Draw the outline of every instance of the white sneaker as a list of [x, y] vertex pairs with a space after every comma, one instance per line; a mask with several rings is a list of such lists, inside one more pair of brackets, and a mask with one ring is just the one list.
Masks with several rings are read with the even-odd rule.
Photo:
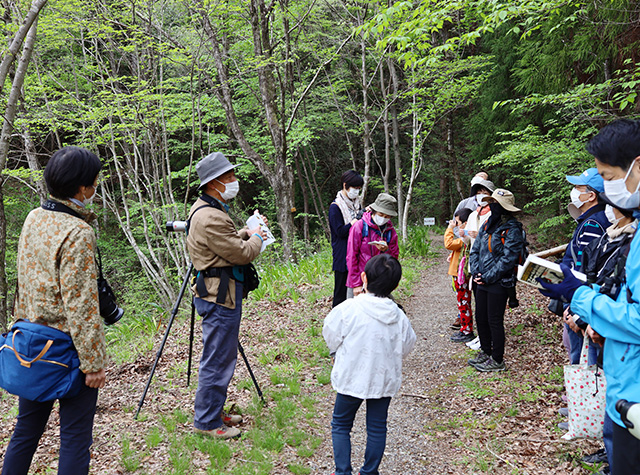
[[480, 342], [479, 337], [476, 337], [475, 339], [471, 341], [466, 343], [466, 347], [467, 346], [473, 350], [477, 350], [480, 349]]

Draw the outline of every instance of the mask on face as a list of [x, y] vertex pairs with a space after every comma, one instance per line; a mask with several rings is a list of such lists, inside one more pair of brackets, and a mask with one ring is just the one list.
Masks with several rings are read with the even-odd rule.
[[629, 191], [626, 186], [626, 181], [630, 174], [636, 161], [634, 161], [627, 172], [624, 178], [615, 180], [604, 181], [604, 188], [607, 198], [617, 206], [623, 209], [636, 209], [640, 204], [640, 195], [638, 195], [638, 190], [640, 187], [640, 181], [638, 184], [634, 192]]
[[385, 225], [389, 220], [390, 219], [379, 215], [374, 215], [372, 219], [376, 225], [381, 226]]
[[605, 208], [605, 214], [608, 220], [611, 224], [617, 224], [618, 219], [615, 215], [613, 209], [610, 205], [606, 205]]
[[237, 180], [229, 183], [223, 183], [216, 179], [217, 181], [225, 186], [225, 191], [220, 193], [221, 197], [225, 202], [236, 197], [239, 191], [239, 184]]
[[348, 198], [353, 201], [354, 200], [358, 197], [359, 193], [360, 190], [356, 188], [350, 187], [349, 189], [348, 187], [347, 194]]
[[489, 195], [478, 193], [476, 196], [476, 200], [479, 206], [486, 206], [487, 203], [484, 200], [489, 197]]
[[572, 204], [578, 208], [581, 208], [585, 203], [585, 201], [580, 200], [580, 196], [583, 194], [587, 194], [590, 192], [583, 192], [577, 189], [578, 188], [573, 188], [570, 193], [570, 197], [571, 203]]
[[85, 207], [91, 204], [92, 204], [94, 198], [96, 194], [96, 189], [94, 186], [93, 190], [93, 194], [89, 197], [85, 197], [82, 201]]

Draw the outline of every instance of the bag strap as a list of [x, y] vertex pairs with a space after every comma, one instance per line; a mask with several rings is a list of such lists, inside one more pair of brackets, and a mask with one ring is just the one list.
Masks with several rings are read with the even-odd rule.
[[54, 340], [47, 340], [47, 342], [43, 348], [37, 356], [33, 360], [29, 361], [25, 360], [18, 352], [15, 348], [15, 341], [14, 343], [15, 338], [18, 333], [23, 333], [19, 330], [15, 330], [12, 339], [12, 343], [13, 347], [12, 349], [16, 357], [22, 366], [29, 368], [32, 366], [30, 365], [41, 359], [47, 352], [53, 344]]
[[578, 363], [582, 366], [587, 366], [588, 364], [588, 352], [590, 339], [586, 332], [583, 340], [583, 344], [580, 357], [580, 363]]

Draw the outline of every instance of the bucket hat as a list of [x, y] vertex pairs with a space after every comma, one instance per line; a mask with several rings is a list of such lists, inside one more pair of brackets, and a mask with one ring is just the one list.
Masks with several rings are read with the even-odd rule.
[[488, 200], [497, 202], [506, 210], [512, 212], [519, 212], [522, 210], [514, 206], [515, 201], [513, 194], [509, 191], [505, 189], [496, 189]]
[[491, 192], [492, 192], [497, 189], [496, 188], [493, 182], [489, 180], [479, 179], [472, 183], [471, 191], [470, 192], [470, 196], [472, 196], [476, 195], [480, 187], [486, 188], [487, 189]]
[[385, 193], [380, 193], [373, 204], [369, 205], [371, 209], [376, 212], [383, 213], [389, 216], [397, 216], [397, 200], [392, 195]]
[[566, 176], [567, 181], [571, 184], [575, 186], [583, 185], [588, 186], [593, 189], [599, 193], [604, 193], [604, 182], [602, 176], [598, 172], [597, 168], [589, 168], [580, 175], [574, 176]]
[[199, 189], [202, 189], [206, 184], [212, 180], [237, 167], [239, 165], [234, 165], [220, 152], [214, 152], [201, 159], [196, 165], [196, 171], [199, 177], [200, 181]]

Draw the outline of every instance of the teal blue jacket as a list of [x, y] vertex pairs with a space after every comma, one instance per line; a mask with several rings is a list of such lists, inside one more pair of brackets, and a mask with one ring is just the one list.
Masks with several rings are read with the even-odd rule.
[[[626, 263], [626, 284], [622, 287], [616, 300], [598, 292], [599, 287], [594, 285], [593, 288], [582, 286], [575, 292], [571, 302], [571, 310], [592, 326], [592, 328], [606, 339], [604, 346], [604, 371], [607, 381], [606, 410], [611, 419], [620, 426], [624, 426], [615, 407], [616, 402], [621, 398], [640, 403], [640, 239], [637, 233], [632, 242]], [[628, 294], [632, 301], [628, 301]]]

